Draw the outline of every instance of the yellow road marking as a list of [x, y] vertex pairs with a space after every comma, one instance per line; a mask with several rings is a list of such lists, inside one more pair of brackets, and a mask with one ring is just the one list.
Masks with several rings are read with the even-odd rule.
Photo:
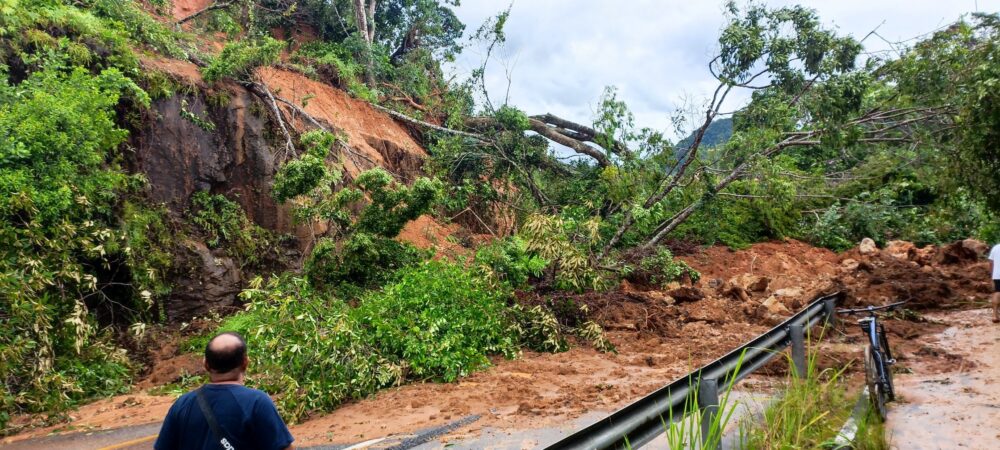
[[109, 446], [103, 447], [97, 450], [116, 450], [126, 448], [138, 444], [156, 439], [159, 435], [151, 435], [149, 436], [143, 437], [120, 443]]

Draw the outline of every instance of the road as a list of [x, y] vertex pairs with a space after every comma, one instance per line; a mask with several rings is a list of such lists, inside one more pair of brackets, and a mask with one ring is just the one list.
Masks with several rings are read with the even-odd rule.
[[[612, 411], [595, 411], [558, 427], [517, 430], [503, 430], [486, 427], [474, 434], [461, 433], [462, 428], [475, 422], [478, 416], [468, 416], [442, 426], [425, 429], [411, 434], [395, 435], [349, 444], [304, 447], [313, 450], [407, 449], [422, 450], [453, 449], [457, 450], [470, 449], [527, 449], [540, 448], [553, 443], [572, 432], [604, 417]], [[20, 441], [0, 446], [2, 450], [46, 449], [51, 450], [151, 450], [160, 423], [142, 425], [90, 432], [70, 433]], [[759, 414], [770, 397], [734, 390], [730, 400], [733, 410], [724, 448], [735, 448], [736, 428], [744, 416]], [[651, 448], [669, 448], [668, 441], [662, 435], [646, 447]], [[686, 428], [697, 427], [697, 421], [689, 419], [683, 423]]]
[[895, 377], [898, 401], [891, 404], [887, 426], [888, 438], [892, 449], [923, 450], [956, 449], [990, 450], [998, 448], [1000, 440], [1000, 325], [991, 323], [989, 309], [929, 314], [930, 319], [943, 322], [950, 325], [947, 329], [926, 339], [928, 347], [942, 350], [959, 358], [952, 357], [950, 365], [944, 369], [923, 365], [912, 365], [913, 374], [900, 374]]

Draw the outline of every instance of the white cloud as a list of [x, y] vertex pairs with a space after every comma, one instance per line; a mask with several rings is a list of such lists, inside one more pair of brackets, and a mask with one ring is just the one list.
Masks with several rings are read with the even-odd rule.
[[[598, 99], [605, 86], [614, 85], [636, 114], [637, 125], [667, 129], [670, 115], [686, 98], [699, 100], [710, 94], [715, 85], [705, 66], [713, 55], [719, 31], [723, 25], [722, 2], [697, 0], [635, 0], [631, 1], [585, 0], [519, 0], [514, 3], [506, 28], [508, 40], [505, 50], [494, 56], [487, 72], [487, 81], [493, 101], [502, 100], [508, 84], [504, 63], [512, 70], [510, 102], [530, 113], [550, 112], [576, 121], [590, 122]], [[906, 40], [947, 25], [963, 14], [975, 11], [994, 12], [1000, 9], [1000, 0], [806, 0], [798, 2], [774, 0], [766, 2], [775, 6], [797, 3], [816, 9], [824, 22], [860, 39], [877, 27], [879, 35], [890, 41]], [[467, 26], [467, 34], [471, 34], [487, 18], [506, 8], [507, 2], [484, 0], [464, 0], [456, 12]], [[481, 64], [483, 54], [479, 49], [468, 48], [451, 68], [461, 79]], [[878, 37], [870, 37], [865, 44], [871, 50], [885, 50], [890, 47]]]

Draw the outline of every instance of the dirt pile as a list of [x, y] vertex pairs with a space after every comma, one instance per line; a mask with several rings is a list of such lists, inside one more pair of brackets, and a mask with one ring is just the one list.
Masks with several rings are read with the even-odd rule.
[[557, 310], [572, 310], [584, 304], [590, 312], [590, 318], [608, 329], [647, 332], [662, 336], [698, 338], [706, 331], [723, 324], [742, 326], [772, 325], [779, 322], [817, 296], [837, 290], [836, 279], [840, 272], [839, 256], [830, 250], [816, 248], [795, 240], [756, 244], [744, 250], [733, 250], [723, 247], [711, 247], [680, 258], [702, 274], [698, 283], [673, 283], [667, 286], [655, 286], [624, 282], [620, 288], [611, 292], [549, 295], [546, 299], [536, 298], [532, 302], [549, 302]]
[[[585, 304], [591, 318], [607, 329], [648, 333], [672, 337], [684, 335], [697, 339], [697, 330], [706, 325], [736, 324], [773, 325], [783, 320], [820, 295], [841, 291], [847, 294], [842, 307], [885, 304], [896, 301], [910, 300], [909, 309], [917, 311], [964, 307], [984, 299], [993, 289], [989, 282], [989, 263], [982, 258], [988, 247], [979, 241], [965, 240], [942, 246], [917, 247], [908, 242], [894, 241], [880, 249], [872, 243], [864, 243], [842, 255], [794, 240], [754, 244], [745, 250], [733, 250], [723, 247], [711, 247], [681, 258], [702, 274], [698, 283], [674, 284], [664, 287], [625, 282], [613, 292], [524, 296], [529, 303], [547, 303], [556, 310], [573, 311]], [[890, 332], [907, 339], [926, 329], [931, 330], [918, 316], [889, 325]]]
[[878, 305], [896, 301], [910, 301], [908, 308], [918, 310], [959, 308], [983, 299], [993, 290], [990, 284], [989, 263], [984, 258], [989, 246], [979, 241], [970, 239], [941, 246], [926, 246], [920, 249], [908, 242], [894, 241], [887, 243], [883, 249], [863, 253], [858, 249], [852, 249], [841, 256], [840, 275], [836, 281], [848, 295], [844, 306]]

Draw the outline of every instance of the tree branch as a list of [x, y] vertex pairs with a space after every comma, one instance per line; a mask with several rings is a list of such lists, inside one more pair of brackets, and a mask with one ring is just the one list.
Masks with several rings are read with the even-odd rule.
[[185, 23], [209, 12], [215, 10], [227, 8], [233, 5], [234, 1], [221, 2], [223, 3], [216, 2], [209, 6], [177, 21], [175, 25], [181, 25]]
[[554, 128], [537, 119], [529, 119], [530, 129], [542, 136], [552, 141], [570, 148], [577, 152], [592, 157], [602, 168], [611, 165], [611, 162], [601, 149], [595, 148], [575, 139], [569, 137], [560, 133]]

